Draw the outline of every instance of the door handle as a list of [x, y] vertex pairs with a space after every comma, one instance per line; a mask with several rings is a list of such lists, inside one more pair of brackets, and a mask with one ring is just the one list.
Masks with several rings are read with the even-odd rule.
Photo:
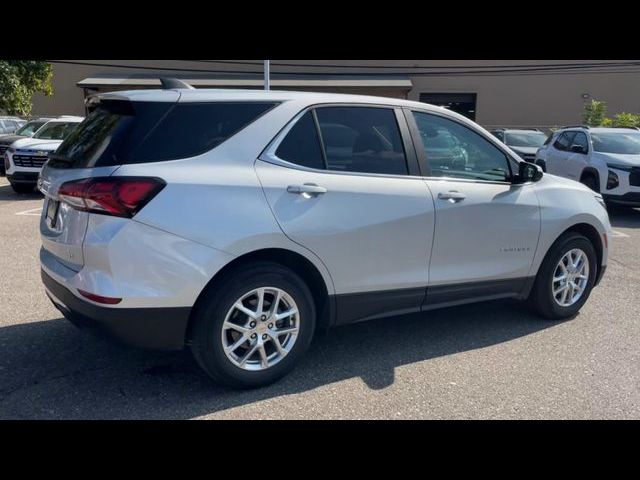
[[451, 191], [447, 192], [442, 192], [438, 194], [438, 199], [443, 200], [450, 201], [451, 203], [455, 203], [463, 201], [466, 197], [466, 195], [457, 191]]
[[322, 194], [327, 193], [327, 188], [311, 183], [306, 183], [302, 185], [291, 185], [287, 187], [287, 192], [295, 194], [301, 194], [307, 197], [316, 196]]

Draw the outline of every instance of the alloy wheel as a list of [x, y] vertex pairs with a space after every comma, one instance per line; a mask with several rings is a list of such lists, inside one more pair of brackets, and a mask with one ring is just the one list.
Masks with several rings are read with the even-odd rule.
[[292, 349], [297, 339], [300, 325], [300, 319], [298, 307], [292, 297], [282, 289], [274, 287], [259, 287], [248, 292], [236, 300], [226, 315], [221, 334], [222, 343], [225, 355], [234, 365], [245, 370], [254, 371], [265, 370], [282, 361]]

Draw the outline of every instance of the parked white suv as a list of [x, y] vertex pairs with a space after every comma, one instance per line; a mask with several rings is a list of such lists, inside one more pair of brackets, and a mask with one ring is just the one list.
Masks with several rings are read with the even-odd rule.
[[536, 163], [547, 172], [581, 182], [593, 190], [602, 194], [607, 203], [636, 207], [640, 205], [640, 133], [639, 129], [621, 128], [566, 127], [555, 132], [545, 145], [539, 149], [536, 155]]
[[607, 266], [609, 221], [600, 196], [579, 183], [544, 174], [538, 166], [523, 161], [484, 129], [460, 115], [422, 103], [378, 97], [270, 91], [166, 89], [102, 94], [85, 121], [66, 139], [43, 168], [38, 185], [46, 197], [40, 225], [42, 279], [50, 299], [69, 320], [145, 348], [180, 349], [188, 345], [204, 370], [217, 381], [236, 387], [253, 387], [270, 383], [292, 369], [308, 347], [317, 328], [489, 299], [508, 298], [527, 299], [544, 318], [559, 319], [576, 315]]
[[4, 152], [4, 165], [7, 178], [16, 193], [30, 193], [36, 185], [41, 168], [48, 159], [50, 153], [54, 152], [71, 131], [82, 121], [84, 117], [66, 116], [61, 116], [49, 121], [36, 132], [32, 137], [22, 138], [13, 142]]

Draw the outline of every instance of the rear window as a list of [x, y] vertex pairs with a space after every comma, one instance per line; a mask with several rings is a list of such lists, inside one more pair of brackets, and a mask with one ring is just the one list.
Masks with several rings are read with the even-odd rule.
[[60, 146], [50, 161], [52, 167], [82, 168], [164, 161], [190, 157], [201, 154], [216, 147], [273, 107], [276, 103], [184, 103], [111, 101], [101, 102]]

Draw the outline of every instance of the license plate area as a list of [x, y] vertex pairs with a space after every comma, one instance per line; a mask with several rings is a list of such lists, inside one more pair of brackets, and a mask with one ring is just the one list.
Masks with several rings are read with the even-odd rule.
[[53, 199], [49, 199], [47, 203], [46, 220], [47, 225], [51, 228], [56, 228], [57, 216], [60, 202]]

